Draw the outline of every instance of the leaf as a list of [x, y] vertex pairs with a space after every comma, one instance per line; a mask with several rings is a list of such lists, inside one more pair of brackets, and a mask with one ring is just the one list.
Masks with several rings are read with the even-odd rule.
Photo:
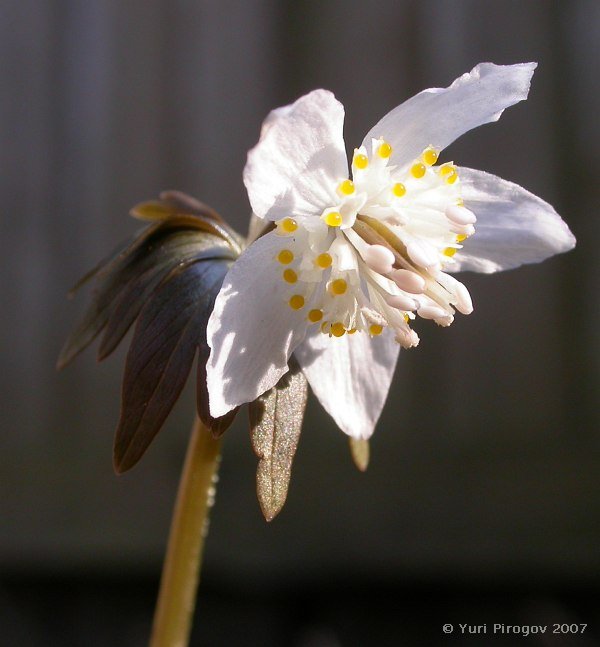
[[201, 215], [205, 217], [210, 218], [224, 224], [227, 224], [214, 209], [199, 200], [180, 191], [174, 190], [161, 191], [159, 198], [164, 202], [168, 204], [174, 209], [180, 213], [190, 213], [196, 215]]
[[356, 466], [360, 471], [365, 472], [368, 467], [370, 456], [370, 449], [369, 440], [350, 437], [349, 440], [349, 444], [352, 458]]
[[145, 201], [134, 206], [130, 211], [130, 215], [138, 219], [154, 222], [164, 223], [168, 225], [177, 224], [186, 224], [190, 227], [201, 229], [219, 236], [226, 240], [239, 255], [242, 251], [243, 239], [210, 207], [181, 192], [173, 191], [167, 191], [160, 194], [161, 200], [157, 201]]
[[122, 473], [135, 465], [156, 435], [180, 394], [186, 381], [200, 340], [205, 339], [206, 325], [222, 282], [231, 262], [226, 259], [214, 259], [196, 262], [175, 270], [159, 287], [140, 313], [126, 361], [122, 392], [121, 414], [115, 437], [114, 450], [114, 465], [117, 472]]
[[308, 394], [307, 381], [296, 362], [292, 360], [290, 370], [275, 387], [250, 404], [251, 443], [254, 451], [260, 460], [257, 467], [257, 493], [262, 512], [267, 521], [271, 521], [281, 510], [286, 500], [291, 473], [292, 462], [297, 448]]
[[98, 351], [99, 361], [105, 358], [114, 350], [135, 320], [148, 298], [163, 279], [174, 267], [182, 267], [194, 261], [215, 258], [235, 258], [226, 242], [221, 239], [203, 232], [191, 230], [178, 230], [170, 234], [145, 256], [138, 261], [135, 273], [115, 298]]
[[[181, 261], [189, 260], [187, 255], [180, 259], [178, 255], [182, 248], [177, 249], [178, 244], [189, 243], [189, 258], [216, 255], [234, 258], [237, 254], [222, 236], [208, 234], [194, 216], [172, 218], [169, 222], [161, 222], [148, 228], [131, 243], [125, 246], [111, 261], [94, 269], [100, 282], [95, 291], [92, 302], [67, 340], [61, 351], [57, 364], [59, 369], [64, 367], [89, 345], [109, 322], [114, 312], [119, 306], [119, 300], [125, 290], [140, 288], [136, 283], [148, 269], [154, 268], [155, 275], [149, 274], [146, 278], [159, 280]], [[116, 319], [112, 319], [110, 335], [106, 334], [99, 352], [99, 359], [103, 359], [113, 350], [132, 323], [143, 304], [130, 302], [128, 310], [129, 320], [124, 320], [117, 326]], [[149, 288], [137, 297], [144, 298], [150, 293]], [[93, 275], [89, 273], [84, 277], [87, 281]], [[215, 251], [204, 254], [210, 248]], [[197, 254], [193, 249], [197, 244]]]

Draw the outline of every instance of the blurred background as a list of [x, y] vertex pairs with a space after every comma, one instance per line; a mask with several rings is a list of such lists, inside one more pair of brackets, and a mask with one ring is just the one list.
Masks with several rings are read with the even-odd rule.
[[371, 465], [365, 475], [353, 468], [346, 439], [314, 400], [310, 401], [285, 509], [270, 525], [263, 520], [255, 497], [255, 466], [243, 413], [227, 434], [192, 644], [327, 647], [354, 645], [515, 645], [523, 639], [513, 636], [444, 636], [442, 623], [521, 624], [588, 623], [584, 636], [545, 635], [528, 639], [534, 645], [600, 645], [600, 485], [598, 240], [600, 4], [594, 0], [317, 1], [69, 0], [4, 0], [0, 6], [1, 114], [1, 279], [0, 630], [5, 645], [138, 646], [147, 640], [172, 506], [195, 404], [189, 388], [147, 454], [132, 472], [117, 478], [112, 471], [111, 450], [126, 345], [100, 366], [90, 350], [62, 373], [54, 372], [55, 357], [88, 296], [68, 303], [64, 294], [78, 277], [139, 226], [127, 216], [130, 206], [173, 187], [210, 203], [240, 231], [246, 230], [249, 209], [241, 178], [247, 150], [255, 143], [266, 112], [316, 87], [330, 88], [346, 106], [346, 140], [352, 148], [385, 112], [425, 87], [444, 86], [479, 62], [539, 61], [529, 100], [506, 111], [499, 123], [469, 133], [443, 153], [445, 158], [513, 180], [554, 204], [579, 240], [575, 251], [542, 264], [494, 276], [465, 275], [476, 309], [447, 329], [421, 324], [419, 349], [402, 352], [392, 393], [372, 442]]

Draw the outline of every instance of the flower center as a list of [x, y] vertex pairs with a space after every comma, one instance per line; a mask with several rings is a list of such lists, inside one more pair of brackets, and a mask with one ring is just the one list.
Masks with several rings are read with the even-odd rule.
[[451, 325], [456, 310], [464, 314], [472, 312], [471, 299], [465, 286], [447, 273], [467, 238], [474, 233], [475, 216], [463, 203], [458, 169], [450, 162], [436, 166], [440, 152], [431, 146], [425, 148], [419, 159], [402, 167], [391, 165], [392, 146], [382, 139], [373, 139], [370, 152], [364, 146], [355, 150], [352, 162], [352, 179], [341, 179], [334, 190], [340, 201], [311, 216], [284, 218], [277, 223], [276, 234], [282, 238], [282, 246], [275, 259], [281, 268], [281, 279], [291, 287], [286, 306], [303, 313], [309, 324], [319, 324], [322, 333], [335, 337], [359, 332], [378, 337], [386, 327], [393, 329], [397, 341], [405, 348], [418, 345], [418, 337], [409, 324], [418, 316], [444, 326]]

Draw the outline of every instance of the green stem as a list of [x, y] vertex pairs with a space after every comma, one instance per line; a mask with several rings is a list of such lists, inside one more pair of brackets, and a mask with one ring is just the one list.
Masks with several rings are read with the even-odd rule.
[[196, 418], [189, 444], [175, 505], [154, 618], [150, 647], [184, 647], [188, 645], [194, 611], [204, 544], [208, 529], [208, 518], [214, 495], [214, 484], [220, 456], [220, 441], [213, 438], [206, 427]]

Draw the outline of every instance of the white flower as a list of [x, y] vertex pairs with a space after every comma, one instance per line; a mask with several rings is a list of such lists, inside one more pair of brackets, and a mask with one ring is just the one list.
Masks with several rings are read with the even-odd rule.
[[419, 342], [412, 325], [418, 316], [447, 327], [457, 311], [468, 315], [473, 309], [468, 289], [449, 273], [464, 270], [493, 272], [544, 259], [575, 246], [571, 232], [550, 205], [516, 185], [482, 172], [455, 166], [452, 162], [438, 163], [439, 153], [465, 131], [499, 118], [504, 109], [526, 98], [536, 63], [502, 66], [483, 63], [445, 89], [427, 89], [392, 110], [368, 132], [359, 148], [354, 149], [349, 175], [343, 133], [344, 108], [329, 91], [317, 90], [268, 115], [257, 146], [249, 152], [244, 178], [253, 212], [259, 218], [276, 222], [275, 229], [252, 244], [232, 267], [217, 299], [207, 332], [211, 353], [206, 371], [212, 416], [220, 416], [241, 403], [251, 401], [276, 384], [287, 371], [289, 356], [294, 353], [319, 400], [344, 432], [354, 437], [369, 438], [386, 399], [400, 346], [411, 347]]

